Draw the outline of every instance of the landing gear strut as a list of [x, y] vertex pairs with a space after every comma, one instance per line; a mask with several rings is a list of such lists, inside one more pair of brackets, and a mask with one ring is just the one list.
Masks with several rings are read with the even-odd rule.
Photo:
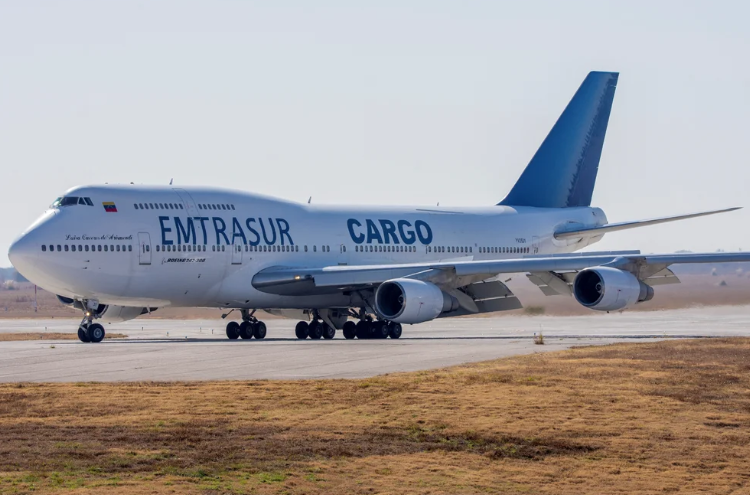
[[99, 305], [98, 301], [92, 300], [84, 301], [84, 315], [77, 332], [79, 340], [85, 343], [100, 343], [104, 338], [106, 333], [104, 328], [101, 324], [93, 323], [95, 316], [95, 310]]
[[226, 335], [231, 340], [236, 340], [240, 338], [244, 340], [248, 340], [254, 337], [255, 339], [260, 340], [265, 339], [267, 332], [267, 328], [264, 322], [261, 321], [254, 317], [255, 309], [251, 313], [246, 309], [242, 309], [241, 311], [242, 317], [242, 322], [238, 323], [234, 321], [230, 321], [226, 327]]

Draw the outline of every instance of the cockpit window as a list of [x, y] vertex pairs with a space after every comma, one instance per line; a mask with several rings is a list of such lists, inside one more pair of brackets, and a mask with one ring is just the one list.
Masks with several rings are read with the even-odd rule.
[[54, 208], [76, 205], [93, 206], [93, 201], [88, 197], [84, 197], [68, 196], [58, 198], [52, 203], [51, 207]]

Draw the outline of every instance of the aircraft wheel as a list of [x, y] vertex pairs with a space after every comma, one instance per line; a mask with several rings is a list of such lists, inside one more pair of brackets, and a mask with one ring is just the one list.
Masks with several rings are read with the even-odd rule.
[[360, 320], [356, 325], [356, 337], [359, 339], [366, 339], [370, 338], [371, 323], [364, 320]]
[[298, 339], [303, 340], [307, 338], [309, 334], [309, 326], [308, 322], [304, 321], [299, 321], [295, 328], [295, 334]]
[[86, 330], [84, 327], [79, 327], [78, 332], [78, 337], [81, 342], [85, 343], [89, 343], [91, 342], [88, 337]]
[[323, 335], [323, 323], [319, 321], [315, 320], [309, 325], [309, 338], [316, 340], [320, 339]]
[[389, 330], [387, 322], [383, 321], [377, 321], [372, 324], [372, 337], [378, 339], [383, 339], [387, 338], [389, 334]]
[[228, 338], [232, 340], [236, 340], [240, 335], [240, 326], [236, 321], [232, 321], [227, 324], [226, 329], [226, 334]]
[[323, 338], [327, 340], [333, 339], [334, 338], [336, 333], [336, 328], [332, 327], [325, 323], [322, 323], [323, 331]]
[[261, 340], [265, 338], [267, 333], [267, 329], [265, 323], [259, 320], [253, 327], [253, 335], [256, 339]]
[[347, 321], [343, 326], [343, 334], [345, 338], [350, 340], [355, 338], [356, 334], [356, 324], [352, 321]]
[[253, 324], [248, 321], [244, 321], [239, 324], [239, 337], [243, 339], [251, 339], [253, 336]]
[[388, 326], [389, 329], [388, 334], [391, 339], [399, 339], [402, 333], [402, 328], [401, 324], [393, 322], [390, 322]]
[[105, 335], [105, 331], [103, 326], [99, 324], [95, 323], [91, 324], [87, 327], [86, 333], [88, 338], [90, 342], [95, 343], [99, 343], [104, 339]]

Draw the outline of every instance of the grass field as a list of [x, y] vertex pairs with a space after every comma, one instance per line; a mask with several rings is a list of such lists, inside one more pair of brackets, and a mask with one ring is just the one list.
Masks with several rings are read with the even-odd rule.
[[401, 493], [455, 494], [460, 493], [750, 493], [750, 339], [705, 339], [587, 348], [519, 357], [434, 371], [400, 374], [361, 380], [274, 382], [12, 384], [0, 385], [0, 493], [215, 494], [239, 493], [340, 494]]

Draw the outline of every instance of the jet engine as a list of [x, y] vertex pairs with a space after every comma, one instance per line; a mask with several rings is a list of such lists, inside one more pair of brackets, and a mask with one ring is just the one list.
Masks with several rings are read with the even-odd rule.
[[[102, 319], [108, 323], [113, 323], [125, 321], [133, 319], [141, 315], [152, 312], [159, 308], [129, 307], [125, 306], [107, 305], [99, 304], [95, 312], [97, 318]], [[69, 298], [63, 296], [57, 295], [57, 299], [63, 304], [78, 309], [83, 310], [84, 306], [80, 301]]]
[[386, 281], [379, 286], [375, 295], [375, 309], [378, 314], [385, 319], [399, 323], [411, 324], [424, 322], [437, 318], [441, 313], [453, 311], [460, 307], [457, 299], [445, 293], [438, 287], [432, 283], [411, 279], [401, 278]]
[[573, 284], [573, 292], [577, 302], [590, 309], [600, 311], [615, 311], [629, 308], [639, 302], [647, 301], [653, 298], [654, 293], [653, 288], [639, 280], [629, 272], [609, 267], [597, 267], [585, 269], [578, 273]]

